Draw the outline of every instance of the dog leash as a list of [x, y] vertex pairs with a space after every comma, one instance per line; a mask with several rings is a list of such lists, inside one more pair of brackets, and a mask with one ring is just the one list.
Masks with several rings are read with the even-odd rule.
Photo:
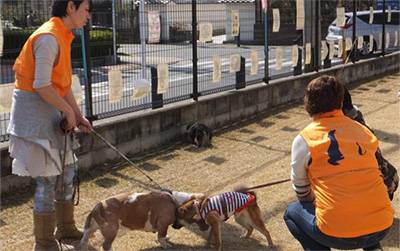
[[[72, 130], [68, 130], [66, 129], [67, 125], [67, 120], [63, 117], [59, 122], [57, 126], [57, 128], [60, 134], [64, 135], [64, 149], [62, 161], [61, 180], [59, 189], [60, 189], [61, 198], [63, 198], [65, 193], [64, 178], [65, 167], [67, 152], [67, 148], [68, 136], [72, 137], [73, 132], [74, 134], [73, 128]], [[74, 156], [72, 156], [74, 164], [75, 171], [76, 171], [73, 183], [74, 187], [73, 197], [72, 195], [73, 201], [74, 201], [76, 190], [76, 186], [78, 186], [77, 190], [78, 192], [78, 199], [76, 205], [80, 204], [79, 203], [79, 179], [77, 176], [77, 170]], [[61, 233], [63, 232], [64, 224], [64, 208], [63, 206], [60, 208], [61, 212], [60, 211], [61, 219], [61, 224], [59, 224]], [[63, 251], [65, 246], [66, 250], [70, 250], [66, 244], [63, 241], [60, 236], [60, 239], [57, 240], [59, 244], [60, 250]], [[72, 151], [72, 147], [71, 145], [71, 149]]]
[[152, 182], [157, 185], [160, 190], [161, 190], [165, 189], [156, 182], [148, 175], [139, 168], [128, 158], [123, 154], [115, 147], [110, 143], [102, 136], [98, 133], [92, 128], [92, 132], [100, 139], [105, 143], [112, 149], [116, 152], [129, 163], [135, 168], [139, 171], [145, 176]]
[[247, 188], [245, 188], [245, 191], [247, 191], [261, 188], [271, 186], [278, 184], [287, 182], [291, 180], [292, 179], [284, 179], [286, 180], [282, 180], [274, 182], [264, 184], [251, 187]]

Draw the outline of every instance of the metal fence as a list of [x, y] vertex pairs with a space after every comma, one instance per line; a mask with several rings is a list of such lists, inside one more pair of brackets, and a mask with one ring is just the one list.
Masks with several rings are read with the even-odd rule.
[[[271, 80], [318, 70], [340, 64], [381, 56], [399, 49], [399, 1], [357, 0], [269, 0], [267, 12], [263, 10], [261, 0], [146, 0], [127, 0], [95, 1], [90, 26], [84, 28], [75, 39], [72, 46], [73, 72], [77, 77], [83, 92], [80, 107], [91, 121], [146, 109], [155, 109], [174, 102], [189, 99], [198, 100], [199, 97], [228, 90], [240, 89], [253, 84], [263, 82], [267, 84]], [[5, 94], [6, 86], [11, 86], [14, 80], [13, 63], [29, 34], [50, 17], [51, 0], [12, 1], [2, 0], [1, 15], [4, 38], [3, 55], [0, 59], [1, 69], [0, 88], [0, 142], [9, 140], [6, 131], [12, 94]], [[150, 92], [141, 98], [131, 98], [142, 79], [152, 84]], [[345, 21], [340, 27], [336, 20], [338, 16]], [[167, 65], [167, 72], [160, 70]], [[165, 89], [160, 91], [161, 84]]]

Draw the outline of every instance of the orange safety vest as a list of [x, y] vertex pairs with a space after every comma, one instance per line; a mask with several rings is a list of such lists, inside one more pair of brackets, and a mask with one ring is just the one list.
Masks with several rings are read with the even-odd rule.
[[325, 234], [336, 237], [349, 238], [356, 237], [384, 230], [392, 225], [394, 213], [375, 156], [378, 146], [378, 140], [367, 128], [345, 116], [341, 110], [335, 110], [314, 118], [313, 122], [300, 133], [307, 143], [309, 147], [311, 158], [311, 162], [308, 167], [308, 173], [315, 196], [317, 227]]
[[71, 80], [72, 72], [70, 50], [71, 43], [74, 37], [71, 31], [65, 26], [60, 18], [54, 17], [45, 23], [39, 28], [29, 37], [15, 63], [13, 69], [15, 72], [15, 88], [32, 92], [38, 92], [33, 88], [33, 84], [35, 75], [35, 61], [33, 51], [33, 47], [34, 43], [39, 36], [45, 34], [52, 34], [56, 39], [59, 46], [59, 59], [57, 65], [53, 68], [51, 78], [52, 85], [61, 96], [64, 97], [71, 87]]

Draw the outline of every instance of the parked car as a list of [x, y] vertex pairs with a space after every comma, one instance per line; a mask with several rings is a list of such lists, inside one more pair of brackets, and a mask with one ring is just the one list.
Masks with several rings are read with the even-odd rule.
[[14, 26], [11, 21], [7, 20], [1, 20], [1, 25], [3, 30], [19, 30], [24, 28]]
[[[399, 15], [400, 12], [397, 10], [391, 11], [391, 22], [387, 22], [387, 17], [388, 13], [386, 12], [385, 20], [383, 17], [383, 13], [382, 10], [376, 10], [372, 13], [374, 13], [373, 23], [369, 24], [370, 15], [370, 11], [363, 11], [357, 12], [356, 27], [356, 37], [363, 36], [363, 45], [359, 52], [363, 55], [369, 54], [378, 49], [379, 34], [382, 33], [383, 21], [386, 20], [385, 27], [385, 33], [389, 31], [391, 44], [393, 44], [395, 37], [395, 31], [398, 31], [398, 36], [400, 32]], [[352, 38], [353, 34], [353, 12], [345, 13], [345, 27], [337, 27], [337, 18], [332, 22], [328, 29], [328, 34], [326, 38], [326, 42], [334, 41], [336, 48], [338, 40], [342, 40], [343, 38], [342, 34], [344, 33], [344, 39], [348, 38]], [[374, 38], [373, 51], [369, 52], [370, 40], [368, 36], [372, 34]], [[400, 37], [398, 37], [400, 43]]]

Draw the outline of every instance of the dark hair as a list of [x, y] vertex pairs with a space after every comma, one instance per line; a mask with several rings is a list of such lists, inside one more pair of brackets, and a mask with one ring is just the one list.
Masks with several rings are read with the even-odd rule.
[[[52, 16], [57, 17], [63, 17], [67, 16], [67, 7], [69, 2], [73, 2], [77, 9], [79, 8], [80, 4], [84, 2], [86, 0], [73, 0], [75, 1], [69, 0], [54, 0], [52, 7]], [[92, 7], [92, 0], [89, 0], [89, 10], [91, 13]]]
[[344, 95], [344, 86], [339, 82], [337, 78], [332, 76], [324, 75], [313, 80], [309, 83], [306, 89], [306, 94], [304, 98], [304, 102], [306, 110], [309, 114], [312, 118], [312, 116], [328, 112], [339, 109], [341, 109], [343, 103]]

